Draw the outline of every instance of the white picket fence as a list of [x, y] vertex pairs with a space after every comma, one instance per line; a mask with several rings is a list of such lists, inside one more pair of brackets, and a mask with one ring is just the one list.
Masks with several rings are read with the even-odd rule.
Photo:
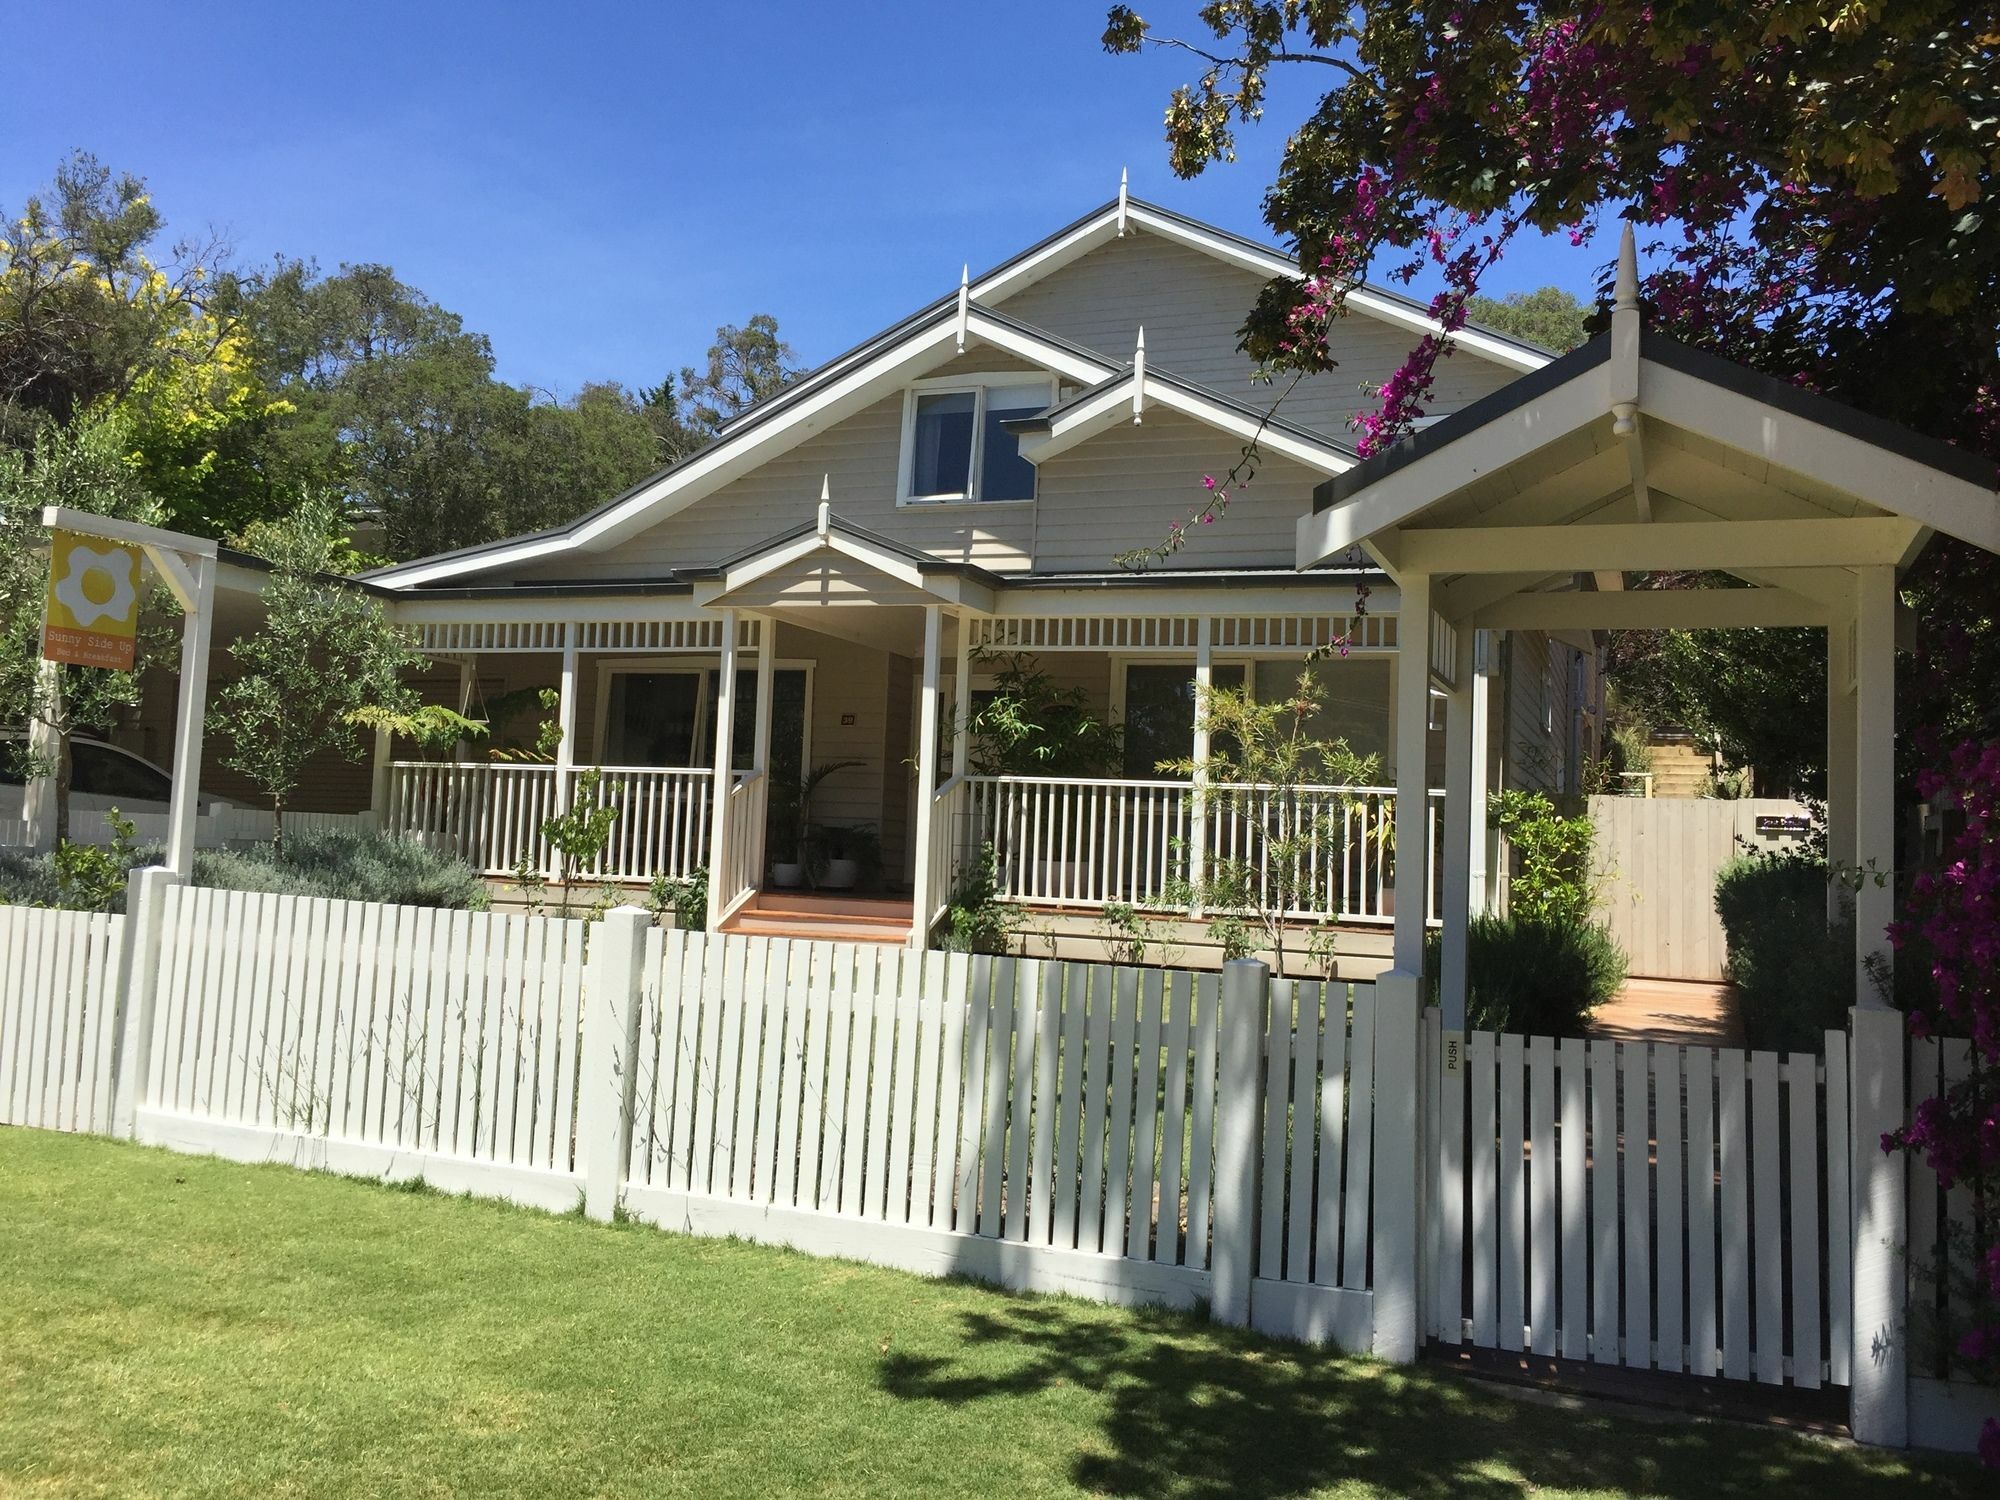
[[[1216, 1296], [1215, 1264], [1237, 1251], [1256, 1324], [1366, 1348], [1371, 1333], [1366, 1280], [1370, 986], [1277, 985], [1263, 1038], [1245, 1032], [1247, 1046], [1268, 1048], [1279, 1087], [1257, 1104], [1223, 1088], [1221, 976], [758, 938], [722, 940], [670, 933], [652, 940], [636, 1025], [639, 1066], [624, 1202], [637, 1215], [672, 1227], [735, 1234], [886, 1264], [1113, 1300], [1187, 1305]], [[1320, 1097], [1333, 1101], [1324, 1126], [1332, 1172], [1314, 1185], [1315, 1136], [1308, 1122], [1287, 1180], [1285, 1141], [1289, 1085], [1297, 1077], [1307, 1123]], [[1244, 1204], [1259, 1198], [1268, 1244], [1333, 1244], [1316, 1279], [1306, 1258], [1266, 1252], [1252, 1271]], [[1262, 1123], [1262, 1192], [1246, 1195], [1244, 1152]], [[1350, 1252], [1345, 1279], [1334, 1275], [1344, 1216]], [[1291, 1065], [1294, 1003], [1306, 1038]], [[1346, 1133], [1345, 1100], [1364, 1123]], [[1241, 1136], [1230, 1172], [1230, 1119]]]
[[510, 1169], [500, 1181], [507, 1195], [562, 1208], [575, 1200], [572, 1156], [585, 927], [581, 922], [176, 887], [165, 890], [147, 1086], [138, 1119], [140, 1138], [238, 1155], [287, 1147], [318, 1163], [337, 1165], [327, 1146], [348, 1143], [428, 1158], [417, 1170], [472, 1185], [476, 1165]]
[[[1808, 1054], [1472, 1032], [1456, 1075], [1434, 1062], [1435, 1129], [1442, 1146], [1433, 1237], [1432, 1333], [1439, 1341], [1661, 1371], [1812, 1387], [1849, 1384], [1851, 1275], [1847, 1036], [1827, 1032], [1824, 1059]], [[1441, 1037], [1425, 1053], [1440, 1057]]]
[[125, 921], [121, 916], [0, 905], [0, 1123], [73, 1131], [104, 1131], [110, 1128], [113, 1066]]
[[[1915, 1162], [1908, 1175], [1909, 1264], [1863, 1231], [1885, 1181], [1866, 1098], [1919, 1100], [1969, 1066], [1963, 1043], [1913, 1043], [1906, 1080], [1850, 1059], [1846, 1033], [1827, 1033], [1824, 1056], [1472, 1033], [1451, 1067], [1435, 1010], [1421, 1019], [1393, 986], [1271, 980], [1260, 964], [1231, 964], [1219, 975], [658, 930], [629, 908], [597, 924], [183, 888], [164, 870], [139, 873], [127, 918], [0, 907], [0, 1123], [111, 1133], [190, 1151], [403, 1179], [607, 1218], [620, 1209], [667, 1227], [1117, 1302], [1208, 1306], [1219, 1320], [1408, 1359], [1418, 1340], [1703, 1378], [1863, 1389], [1879, 1330], [1898, 1343], [1895, 1280], [1913, 1268], [1965, 1269], [1969, 1247], [1942, 1234], [1969, 1207]], [[1945, 1292], [1919, 1275], [1906, 1299], [1915, 1313], [1948, 1311]], [[1907, 1390], [1912, 1423], [1936, 1374], [1918, 1355]]]
[[1269, 980], [1261, 964], [1202, 974], [659, 930], [630, 909], [595, 924], [192, 888], [150, 869], [135, 881], [131, 918], [0, 909], [0, 972], [14, 981], [0, 1042], [8, 1120], [126, 1135], [179, 1149], [399, 1178], [609, 1217], [616, 1207], [673, 1228], [746, 1237], [924, 1271], [1131, 1303], [1210, 1304], [1224, 1320], [1370, 1348], [1375, 989]]

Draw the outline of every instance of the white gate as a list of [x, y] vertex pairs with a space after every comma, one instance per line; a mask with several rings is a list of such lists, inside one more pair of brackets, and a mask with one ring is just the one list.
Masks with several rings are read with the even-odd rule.
[[[1431, 1236], [1430, 1334], [1438, 1341], [1657, 1371], [1813, 1387], [1850, 1384], [1851, 1278], [1847, 1036], [1828, 1031], [1823, 1059], [1811, 1054], [1473, 1032], [1457, 1074], [1435, 1072], [1433, 1123], [1440, 1149]], [[1428, 1016], [1430, 1068], [1439, 1070], [1438, 1013]]]
[[1762, 848], [1786, 847], [1798, 841], [1798, 833], [1758, 832], [1758, 818], [1804, 818], [1805, 806], [1786, 799], [1725, 800], [1592, 796], [1587, 809], [1595, 831], [1595, 862], [1603, 877], [1598, 901], [1608, 928], [1629, 957], [1629, 971], [1636, 976], [1712, 981], [1722, 979], [1725, 951], [1722, 930], [1713, 906], [1717, 870], [1747, 845]]

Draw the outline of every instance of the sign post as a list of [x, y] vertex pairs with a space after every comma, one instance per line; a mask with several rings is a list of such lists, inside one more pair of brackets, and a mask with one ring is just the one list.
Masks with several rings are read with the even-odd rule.
[[174, 596], [183, 613], [182, 655], [171, 785], [166, 867], [185, 878], [191, 875], [213, 611], [217, 548], [212, 540], [60, 507], [47, 507], [41, 520], [54, 533], [49, 604], [44, 627], [44, 656], [52, 661], [128, 671], [135, 661], [139, 560], [142, 553]]

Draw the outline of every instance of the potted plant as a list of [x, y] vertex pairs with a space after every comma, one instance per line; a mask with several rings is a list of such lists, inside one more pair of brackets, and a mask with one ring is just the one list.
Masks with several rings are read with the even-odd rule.
[[850, 890], [863, 883], [872, 883], [880, 872], [881, 856], [878, 832], [872, 824], [852, 825], [813, 825], [808, 842], [808, 869], [818, 887], [830, 890]]
[[793, 890], [805, 884], [811, 861], [810, 841], [812, 800], [820, 786], [834, 773], [863, 764], [856, 759], [822, 763], [801, 779], [777, 782], [772, 786], [769, 813], [769, 848], [785, 852], [790, 858], [774, 858], [771, 873], [774, 887]]

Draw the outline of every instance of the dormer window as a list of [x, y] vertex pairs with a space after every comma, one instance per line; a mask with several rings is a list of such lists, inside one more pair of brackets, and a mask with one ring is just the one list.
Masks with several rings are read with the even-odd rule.
[[1001, 425], [1008, 419], [1030, 416], [1052, 405], [1056, 394], [1055, 381], [1014, 372], [917, 383], [906, 395], [899, 498], [905, 503], [948, 503], [1030, 501], [1035, 495], [1035, 468], [1019, 454], [1018, 440]]

